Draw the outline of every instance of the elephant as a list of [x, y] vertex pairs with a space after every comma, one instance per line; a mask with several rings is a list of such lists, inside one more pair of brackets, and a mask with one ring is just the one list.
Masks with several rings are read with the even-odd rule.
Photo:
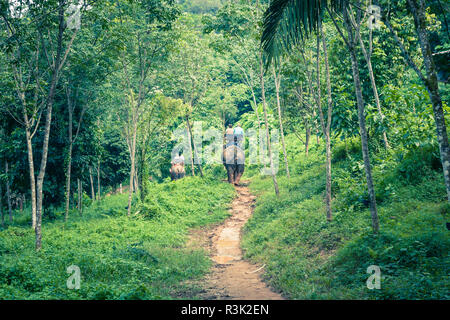
[[183, 165], [181, 164], [173, 164], [170, 170], [171, 175], [171, 179], [172, 181], [180, 179], [185, 177], [185, 170]]
[[240, 180], [244, 172], [245, 164], [245, 153], [242, 149], [235, 145], [231, 145], [227, 147], [224, 147], [223, 154], [223, 162], [225, 167], [227, 171], [228, 178], [228, 182], [235, 185], [239, 185]]

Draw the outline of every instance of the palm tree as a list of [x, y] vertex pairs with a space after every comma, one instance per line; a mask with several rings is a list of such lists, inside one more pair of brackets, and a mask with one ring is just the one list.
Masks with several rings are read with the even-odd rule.
[[[353, 32], [350, 18], [349, 17], [349, 0], [272, 0], [264, 16], [263, 31], [261, 42], [264, 51], [266, 55], [266, 61], [267, 67], [273, 60], [276, 64], [278, 59], [284, 51], [290, 51], [302, 45], [303, 40], [309, 36], [312, 32], [318, 30], [326, 10], [329, 14], [346, 45], [351, 59], [356, 99], [357, 101], [362, 150], [369, 197], [370, 210], [372, 218], [372, 226], [375, 233], [379, 231], [379, 223], [369, 155], [368, 144], [363, 95], [359, 72], [359, 67], [356, 52], [356, 38]], [[333, 17], [339, 13], [342, 14], [346, 32], [346, 36]], [[360, 2], [355, 0], [356, 6]], [[360, 13], [356, 19], [360, 19]]]
[[318, 29], [318, 23], [323, 17], [324, 9], [328, 8], [335, 12], [342, 12], [344, 8], [348, 5], [348, 0], [271, 0], [269, 7], [266, 11], [264, 17], [262, 38], [261, 43], [265, 53], [267, 63], [270, 64], [272, 60], [277, 60], [284, 51], [290, 51], [302, 44], [303, 39], [309, 36], [311, 32]]

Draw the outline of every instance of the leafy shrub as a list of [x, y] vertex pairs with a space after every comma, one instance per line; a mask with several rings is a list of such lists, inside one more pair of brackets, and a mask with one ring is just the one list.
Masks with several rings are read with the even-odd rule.
[[407, 152], [398, 154], [398, 165], [396, 171], [397, 175], [405, 179], [407, 183], [417, 183], [421, 181], [423, 177], [429, 175], [430, 170], [438, 170], [442, 168], [439, 155], [439, 151], [435, 145], [426, 145]]
[[[76, 214], [70, 215], [67, 224], [58, 215], [43, 228], [43, 248], [37, 254], [34, 249], [34, 233], [29, 227], [11, 226], [0, 232], [0, 299], [169, 299], [178, 292], [183, 291], [183, 281], [202, 276], [211, 264], [205, 252], [184, 247], [189, 228], [219, 221], [228, 216], [226, 209], [234, 194], [234, 190], [231, 186], [211, 177], [199, 178], [190, 177], [179, 181], [152, 185], [151, 190], [144, 203], [139, 205], [142, 212], [126, 217], [128, 194], [110, 196], [85, 208], [83, 216]], [[81, 288], [77, 290], [68, 290], [66, 284], [68, 276], [66, 270], [69, 265], [78, 265], [81, 271]], [[149, 214], [148, 204], [157, 205], [158, 211], [156, 215]]]

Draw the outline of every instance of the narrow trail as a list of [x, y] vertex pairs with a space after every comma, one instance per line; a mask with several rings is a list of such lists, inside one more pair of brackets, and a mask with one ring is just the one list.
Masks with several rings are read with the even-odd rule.
[[202, 230], [198, 230], [192, 234], [191, 241], [195, 241], [210, 252], [211, 258], [215, 263], [211, 271], [206, 277], [202, 279], [200, 285], [203, 289], [201, 294], [201, 298], [207, 300], [231, 300], [235, 299], [246, 300], [278, 300], [283, 299], [281, 295], [275, 293], [268, 288], [265, 283], [261, 281], [260, 276], [264, 269], [243, 260], [240, 246], [241, 234], [241, 230], [252, 214], [255, 198], [249, 191], [248, 187], [244, 186], [237, 186], [236, 189], [238, 196], [233, 200], [231, 209], [232, 215], [222, 224], [217, 226], [213, 229], [208, 231]]

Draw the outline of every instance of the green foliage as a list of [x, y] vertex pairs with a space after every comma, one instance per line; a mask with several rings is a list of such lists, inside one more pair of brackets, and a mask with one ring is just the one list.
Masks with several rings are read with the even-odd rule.
[[[220, 221], [227, 216], [226, 207], [234, 193], [229, 185], [218, 182], [224, 175], [223, 165], [204, 164], [205, 179], [188, 177], [177, 182], [168, 182], [171, 151], [176, 142], [171, 133], [186, 126], [186, 119], [219, 129], [238, 120], [246, 130], [263, 127], [262, 82], [264, 78], [269, 128], [278, 128], [273, 77], [269, 71], [260, 76], [262, 61], [278, 60], [281, 73], [281, 117], [286, 135], [287, 153], [292, 177], [289, 181], [280, 169], [281, 198], [270, 194], [272, 179], [260, 176], [261, 165], [248, 165], [244, 174], [252, 179], [252, 189], [260, 196], [254, 216], [247, 226], [244, 242], [248, 258], [267, 263], [265, 278], [292, 298], [448, 299], [448, 236], [443, 227], [449, 216], [432, 107], [424, 84], [407, 65], [385, 24], [370, 33], [365, 22], [360, 28], [362, 39], [370, 48], [375, 80], [380, 95], [382, 116], [377, 111], [365, 60], [358, 44], [356, 53], [365, 107], [368, 138], [381, 230], [378, 236], [371, 235], [369, 205], [349, 51], [328, 15], [317, 16], [315, 10], [328, 8], [341, 15], [343, 1], [293, 0], [252, 1], [198, 0], [95, 1], [82, 9], [82, 29], [58, 28], [59, 5], [64, 10], [71, 2], [21, 0], [21, 5], [30, 7], [21, 17], [12, 15], [5, 0], [0, 3], [0, 173], [2, 209], [6, 209], [5, 180], [9, 180], [12, 194], [31, 197], [24, 117], [29, 116], [35, 170], [39, 169], [49, 92], [55, 93], [43, 192], [43, 250], [34, 253], [29, 205], [0, 231], [0, 299], [155, 299], [175, 297], [182, 289], [181, 281], [201, 276], [210, 264], [204, 252], [184, 247], [188, 228]], [[333, 222], [327, 223], [324, 212], [325, 156], [316, 97], [316, 42], [312, 33], [321, 18], [328, 48], [333, 110], [331, 127]], [[427, 31], [439, 81], [446, 124], [450, 123], [448, 75], [448, 15], [438, 0], [426, 1]], [[381, 1], [380, 5], [419, 69], [426, 71], [414, 21], [406, 1]], [[90, 198], [90, 168], [104, 195], [129, 180], [133, 132], [136, 136], [136, 163], [139, 194], [132, 198], [132, 217], [126, 217], [126, 195], [112, 196], [94, 204]], [[83, 180], [83, 216], [72, 208], [68, 224], [62, 223], [65, 175], [70, 159], [73, 193], [77, 179]], [[376, 292], [365, 289], [366, 267], [372, 263], [382, 267], [382, 289]], [[73, 263], [82, 268], [82, 289], [73, 292], [65, 288], [66, 268]], [[60, 48], [65, 61], [52, 88], [53, 68]], [[321, 80], [322, 106], [327, 107], [326, 81]], [[392, 148], [384, 150], [381, 138], [384, 131]], [[69, 124], [75, 141], [69, 158]], [[325, 64], [322, 53], [318, 63], [324, 78]], [[307, 131], [309, 138], [309, 157], [304, 156]], [[5, 160], [10, 164], [8, 175], [4, 172]], [[73, 46], [64, 54], [69, 42]]]
[[404, 147], [409, 149], [430, 144], [437, 144], [435, 137], [435, 124], [432, 109], [426, 89], [422, 86], [411, 83], [407, 86], [398, 87], [391, 85], [386, 85], [383, 89], [383, 98], [387, 106], [395, 106], [395, 108], [387, 108], [385, 115], [388, 123], [388, 127], [392, 128], [390, 132], [391, 141], [397, 144], [401, 143]]
[[[59, 217], [53, 222], [47, 222], [43, 232], [44, 245], [42, 251], [35, 253], [33, 244], [34, 234], [29, 227], [11, 226], [0, 233], [0, 298], [5, 299], [171, 299], [183, 290], [182, 281], [202, 276], [211, 263], [203, 250], [189, 248], [185, 246], [189, 228], [219, 221], [228, 216], [226, 209], [234, 194], [233, 187], [210, 178], [187, 178], [179, 181], [151, 185], [149, 195], [143, 205], [137, 209], [141, 212], [130, 217], [126, 217], [126, 207], [127, 195], [119, 195], [108, 197], [99, 203], [86, 208], [82, 217], [74, 217], [65, 225]], [[67, 275], [66, 268], [71, 265], [78, 265], [81, 271], [81, 288], [77, 290], [69, 290], [66, 286]], [[159, 214], [155, 215], [149, 205], [157, 197]]]
[[[264, 279], [292, 299], [448, 299], [448, 272], [450, 239], [445, 224], [448, 220], [449, 208], [445, 196], [445, 188], [440, 171], [436, 172], [434, 166], [433, 147], [427, 146], [409, 152], [407, 157], [400, 159], [395, 152], [375, 160], [373, 171], [379, 211], [381, 232], [373, 236], [362, 162], [357, 153], [361, 151], [359, 144], [349, 141], [347, 147], [342, 143], [334, 147], [333, 192], [333, 222], [326, 222], [324, 198], [325, 185], [323, 156], [313, 149], [307, 160], [304, 155], [298, 156], [293, 165], [305, 168], [289, 179], [283, 177], [279, 179], [281, 198], [273, 195], [270, 177], [254, 177], [250, 188], [259, 196], [254, 214], [246, 226], [243, 242], [246, 257], [257, 262], [266, 264]], [[369, 275], [366, 271], [369, 265], [378, 265], [381, 269], [381, 290], [370, 290], [365, 287]], [[405, 169], [412, 174], [416, 170], [414, 184], [400, 173]]]
[[179, 2], [185, 11], [195, 14], [213, 13], [214, 12], [218, 10], [218, 9], [221, 5], [223, 1], [221, 0], [179, 0]]

